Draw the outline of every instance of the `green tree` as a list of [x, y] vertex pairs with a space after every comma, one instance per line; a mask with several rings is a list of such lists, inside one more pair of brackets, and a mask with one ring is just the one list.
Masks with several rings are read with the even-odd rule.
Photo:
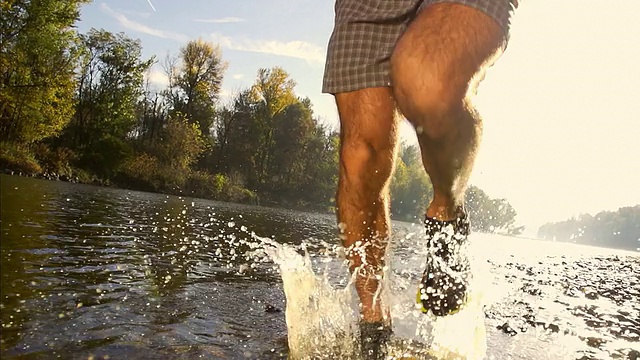
[[0, 97], [0, 139], [25, 144], [30, 144], [43, 139], [57, 135], [66, 125], [73, 113], [75, 83], [73, 75], [77, 61], [76, 32], [71, 28], [79, 15], [79, 7], [89, 0], [13, 0], [2, 2], [0, 10], [0, 36], [2, 43], [0, 50], [0, 74], [1, 78]]
[[160, 133], [158, 141], [145, 147], [143, 152], [125, 161], [121, 171], [127, 182], [132, 183], [149, 190], [177, 193], [184, 189], [185, 184], [192, 173], [192, 166], [205, 149], [206, 145], [197, 124], [190, 123], [185, 117], [170, 117]]
[[148, 75], [144, 86], [143, 95], [137, 103], [136, 112], [137, 124], [135, 130], [135, 137], [140, 143], [148, 145], [153, 143], [159, 139], [162, 130], [168, 119], [168, 107], [162, 92], [152, 89]]
[[465, 196], [465, 206], [472, 221], [471, 224], [472, 230], [483, 232], [491, 232], [502, 233], [512, 235], [518, 235], [523, 231], [524, 227], [515, 225], [515, 219], [517, 214], [514, 208], [510, 205], [506, 199], [491, 199], [484, 191], [472, 185], [468, 187]]
[[81, 36], [83, 46], [82, 61], [78, 73], [78, 88], [76, 96], [76, 110], [71, 122], [65, 130], [64, 140], [81, 155], [81, 164], [101, 175], [109, 177], [116, 171], [119, 164], [131, 154], [132, 150], [128, 142], [137, 122], [136, 118], [138, 103], [143, 93], [144, 73], [153, 65], [154, 59], [141, 60], [142, 47], [139, 40], [134, 40], [121, 33], [113, 34], [104, 30], [91, 29], [87, 34]]
[[391, 204], [392, 216], [397, 219], [408, 221], [412, 221], [416, 219], [422, 219], [427, 205], [431, 197], [433, 192], [431, 184], [422, 164], [419, 148], [415, 145], [408, 146], [403, 145], [400, 150], [391, 184]]
[[205, 143], [201, 136], [201, 132], [197, 124], [190, 123], [186, 118], [171, 118], [163, 130], [161, 138], [153, 152], [158, 159], [160, 164], [168, 166], [178, 171], [188, 173], [190, 168], [196, 161], [205, 148]]
[[229, 174], [233, 174], [237, 180], [252, 187], [257, 183], [257, 176], [256, 167], [261, 149], [259, 147], [262, 135], [259, 130], [263, 127], [257, 111], [259, 104], [253, 100], [250, 90], [243, 90], [236, 95], [232, 106], [226, 107], [219, 114], [216, 126], [216, 147], [219, 154], [218, 159], [218, 171]]
[[234, 103], [238, 100], [238, 95], [233, 100], [232, 104], [228, 104], [221, 107], [216, 112], [216, 116], [214, 122], [214, 149], [215, 157], [212, 161], [212, 167], [215, 171], [227, 173], [229, 172], [228, 149], [231, 133], [233, 130], [234, 122], [237, 118], [234, 108]]
[[301, 206], [326, 209], [334, 205], [331, 202], [335, 195], [335, 190], [337, 182], [338, 160], [338, 134], [332, 132], [313, 117], [312, 104], [308, 98], [303, 98], [288, 106], [276, 116], [274, 135], [274, 145], [273, 152], [268, 169], [268, 191], [274, 195], [285, 199], [288, 203]]
[[278, 66], [271, 69], [259, 69], [257, 77], [255, 82], [251, 89], [252, 100], [258, 104], [255, 110], [258, 119], [257, 126], [254, 130], [260, 134], [260, 141], [258, 144], [258, 158], [256, 160], [257, 186], [264, 186], [267, 180], [268, 170], [271, 164], [276, 146], [274, 137], [278, 121], [282, 119], [281, 113], [289, 106], [299, 101], [296, 97], [294, 92], [295, 82], [290, 78], [288, 73]]
[[272, 186], [270, 190], [289, 197], [298, 197], [301, 193], [302, 178], [305, 164], [303, 155], [307, 150], [307, 145], [313, 135], [316, 125], [312, 116], [311, 104], [308, 98], [288, 106], [276, 115], [277, 119], [274, 123], [273, 140], [273, 150], [268, 168], [269, 179]]
[[176, 61], [169, 60], [166, 66], [170, 80], [169, 97], [173, 112], [182, 113], [191, 123], [197, 123], [204, 137], [210, 136], [215, 117], [216, 103], [219, 98], [224, 72], [228, 65], [222, 60], [220, 48], [211, 43], [200, 40], [189, 41], [180, 51], [180, 60], [178, 66]]
[[[413, 221], [417, 219], [423, 220], [425, 210], [433, 195], [433, 188], [422, 164], [419, 146], [413, 145], [408, 146], [403, 144], [400, 149], [399, 155], [391, 184], [391, 204], [392, 216], [396, 219], [408, 221]], [[465, 193], [465, 208], [471, 220], [472, 231], [505, 233], [511, 235], [519, 235], [524, 228], [515, 224], [516, 212], [506, 199], [493, 199], [488, 196], [480, 189], [470, 184]]]
[[589, 214], [582, 214], [564, 221], [549, 223], [545, 224], [538, 229], [538, 237], [544, 239], [565, 242], [572, 242], [580, 244], [609, 247], [632, 250], [638, 250], [640, 247], [640, 205], [629, 207], [624, 207], [620, 208], [616, 211], [602, 211], [593, 216]]
[[337, 180], [337, 155], [338, 135], [319, 123], [313, 116], [312, 103], [308, 98], [298, 98], [293, 91], [294, 84], [283, 70], [277, 68], [270, 70], [261, 70], [252, 89], [241, 91], [236, 95], [232, 104], [222, 107], [217, 113], [215, 128], [215, 144], [217, 164], [217, 170], [261, 193], [263, 200], [295, 206], [311, 207], [325, 210], [332, 206]]
[[315, 205], [316, 208], [334, 209], [335, 205], [335, 200], [336, 188], [338, 180], [339, 154], [339, 133], [331, 130], [327, 127], [316, 122], [311, 138], [307, 142], [302, 158], [304, 163], [304, 167], [300, 174], [301, 178], [299, 188], [301, 192], [299, 196], [304, 199], [307, 203]]

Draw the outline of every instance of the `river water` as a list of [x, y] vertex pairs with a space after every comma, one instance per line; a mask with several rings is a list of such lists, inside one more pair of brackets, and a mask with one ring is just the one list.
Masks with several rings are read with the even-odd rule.
[[[331, 215], [315, 214], [1, 175], [1, 327], [0, 352], [1, 358], [48, 359], [227, 359], [344, 358], [351, 356], [356, 318], [354, 298], [337, 243], [335, 220]], [[447, 355], [430, 351], [437, 347], [471, 358], [504, 359], [581, 359], [638, 358], [640, 347], [640, 262], [639, 253], [481, 234], [472, 234], [474, 261], [476, 268], [475, 299], [469, 309], [448, 319], [435, 321], [414, 310], [415, 288], [424, 262], [422, 228], [414, 224], [394, 222], [387, 298], [394, 322], [393, 355], [415, 358]]]

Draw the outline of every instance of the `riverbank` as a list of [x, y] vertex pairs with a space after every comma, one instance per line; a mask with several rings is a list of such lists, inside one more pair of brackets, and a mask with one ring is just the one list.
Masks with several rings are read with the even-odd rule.
[[176, 168], [158, 165], [157, 159], [144, 155], [133, 157], [122, 163], [118, 170], [105, 172], [109, 176], [99, 175], [85, 166], [80, 166], [77, 157], [72, 150], [62, 147], [55, 148], [44, 144], [39, 144], [30, 147], [11, 142], [0, 142], [2, 150], [0, 154], [0, 174], [19, 176], [54, 181], [59, 181], [170, 195], [191, 197], [217, 201], [263, 206], [324, 213], [335, 213], [335, 207], [292, 198], [279, 197], [265, 191], [247, 188], [242, 176], [216, 174], [188, 168], [182, 171]]
[[279, 208], [300, 211], [322, 213], [326, 214], [335, 212], [334, 208], [326, 209], [315, 206], [278, 201], [269, 197], [261, 196], [250, 190], [246, 189], [236, 189], [234, 194], [229, 191], [225, 194], [216, 197], [208, 196], [198, 196], [201, 191], [193, 190], [184, 190], [177, 188], [173, 191], [155, 191], [147, 186], [137, 186], [120, 182], [116, 182], [106, 179], [102, 179], [96, 176], [80, 170], [73, 173], [77, 175], [61, 174], [53, 172], [25, 173], [20, 171], [16, 171], [6, 168], [1, 168], [0, 174], [12, 176], [39, 179], [44, 180], [65, 182], [75, 184], [84, 184], [116, 189], [149, 192], [149, 193], [199, 198], [207, 200], [220, 201], [249, 205], [253, 205], [272, 208]]

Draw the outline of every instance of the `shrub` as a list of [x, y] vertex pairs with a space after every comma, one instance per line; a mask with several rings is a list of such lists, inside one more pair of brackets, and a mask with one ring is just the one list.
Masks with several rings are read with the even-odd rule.
[[228, 181], [226, 177], [222, 174], [212, 175], [206, 172], [200, 171], [196, 171], [191, 173], [186, 183], [185, 188], [186, 192], [192, 196], [213, 199], [219, 199], [224, 186]]
[[253, 204], [257, 203], [258, 196], [252, 191], [243, 187], [242, 184], [242, 177], [232, 176], [231, 178], [227, 178], [227, 180], [224, 184], [221, 195], [221, 199], [226, 201], [244, 203], [249, 203]]
[[70, 177], [75, 174], [74, 173], [71, 163], [76, 160], [76, 156], [74, 152], [68, 148], [64, 147], [60, 147], [53, 150], [46, 144], [41, 143], [34, 146], [34, 152], [35, 156], [45, 171], [51, 173], [55, 173], [59, 175], [66, 175]]
[[83, 168], [88, 169], [102, 177], [109, 178], [117, 174], [121, 166], [130, 160], [134, 155], [133, 149], [130, 143], [124, 140], [111, 136], [107, 136], [98, 140], [91, 148], [88, 152], [83, 153], [80, 162]]
[[143, 190], [157, 191], [160, 187], [158, 176], [159, 168], [157, 158], [146, 153], [142, 153], [125, 161], [122, 165], [120, 171], [121, 174], [124, 179], [120, 179], [126, 183], [125, 185], [132, 185]]
[[240, 179], [236, 177], [231, 178], [223, 174], [218, 174], [214, 175], [201, 171], [192, 172], [185, 186], [187, 193], [192, 196], [219, 200], [224, 201], [246, 203], [257, 203], [257, 197], [255, 193], [249, 190], [244, 188], [239, 184], [233, 181]]
[[105, 182], [100, 179], [95, 175], [88, 172], [82, 169], [76, 169], [78, 168], [74, 169], [74, 175], [79, 183], [90, 184], [105, 184]]
[[39, 174], [43, 171], [41, 167], [30, 150], [28, 146], [12, 142], [0, 142], [0, 166], [9, 170], [20, 172], [31, 175]]

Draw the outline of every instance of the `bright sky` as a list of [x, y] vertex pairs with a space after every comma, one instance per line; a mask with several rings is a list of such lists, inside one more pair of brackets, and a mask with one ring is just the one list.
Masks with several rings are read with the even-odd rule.
[[[471, 181], [493, 197], [506, 198], [517, 210], [519, 223], [527, 226], [527, 234], [535, 235], [538, 226], [548, 221], [559, 221], [581, 213], [592, 213], [640, 203], [640, 41], [639, 0], [615, 0], [605, 3], [593, 0], [524, 0], [513, 18], [511, 41], [507, 51], [490, 71], [479, 89], [476, 103], [485, 120], [483, 141]], [[156, 55], [160, 61], [169, 53], [176, 55], [180, 47], [191, 39], [200, 38], [220, 44], [224, 58], [229, 64], [223, 86], [225, 95], [251, 85], [259, 67], [283, 66], [297, 82], [296, 93], [311, 97], [316, 113], [327, 123], [337, 125], [338, 117], [332, 96], [320, 93], [326, 46], [333, 24], [333, 1], [297, 0], [189, 0], [111, 0], [94, 2], [83, 7], [79, 29], [83, 32], [95, 27], [141, 39], [146, 57]], [[167, 81], [157, 65], [151, 78], [160, 85]], [[406, 141], [415, 142], [413, 131], [406, 123], [402, 133]]]

